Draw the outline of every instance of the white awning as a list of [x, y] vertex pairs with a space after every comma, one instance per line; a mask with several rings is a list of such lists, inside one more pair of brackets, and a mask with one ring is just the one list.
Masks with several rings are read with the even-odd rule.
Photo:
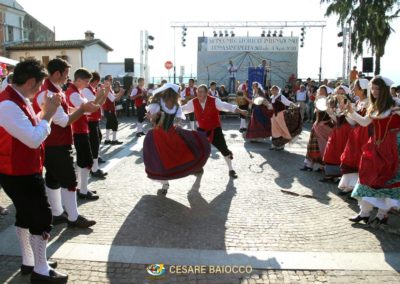
[[18, 61], [4, 57], [0, 56], [0, 63], [5, 63], [5, 64], [14, 66], [18, 63], [20, 62]]

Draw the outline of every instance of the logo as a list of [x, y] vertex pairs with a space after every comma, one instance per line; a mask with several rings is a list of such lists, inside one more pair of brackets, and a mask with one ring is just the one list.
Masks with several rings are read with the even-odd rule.
[[165, 274], [166, 273], [166, 269], [164, 265], [165, 264], [149, 264], [146, 269], [149, 274], [153, 276], [161, 276]]

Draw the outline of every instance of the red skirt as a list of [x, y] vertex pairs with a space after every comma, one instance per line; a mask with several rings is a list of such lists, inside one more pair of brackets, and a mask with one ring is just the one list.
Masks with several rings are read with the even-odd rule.
[[328, 165], [340, 165], [341, 161], [341, 156], [344, 150], [350, 133], [352, 128], [348, 123], [344, 123], [341, 127], [337, 128], [338, 127], [334, 128], [328, 140], [325, 150], [323, 158], [324, 163]]
[[262, 138], [266, 138], [271, 136], [271, 118], [273, 114], [273, 110], [269, 110], [266, 106], [262, 105], [253, 105], [250, 122], [249, 123], [245, 138], [249, 139]]
[[344, 151], [341, 156], [340, 161], [341, 159], [341, 171], [343, 174], [352, 173], [358, 172], [359, 165], [362, 153], [363, 147], [369, 140], [369, 127], [356, 126], [349, 134], [349, 137], [346, 144]]
[[148, 132], [145, 138], [143, 146], [143, 157], [145, 166], [145, 170], [149, 178], [160, 180], [168, 180], [181, 178], [187, 176], [200, 170], [206, 163], [211, 151], [211, 147], [206, 137], [203, 133], [195, 131], [191, 131], [180, 128], [171, 127], [167, 132], [161, 128], [153, 129]]

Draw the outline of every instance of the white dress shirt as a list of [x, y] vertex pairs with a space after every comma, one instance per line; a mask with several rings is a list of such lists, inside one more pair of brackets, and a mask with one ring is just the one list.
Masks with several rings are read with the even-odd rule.
[[[215, 98], [215, 104], [216, 108], [220, 111], [231, 112], [235, 112], [238, 106], [223, 102], [218, 98]], [[194, 109], [193, 100], [190, 100], [188, 103], [182, 106], [182, 110], [185, 114], [194, 112]], [[199, 102], [201, 106], [204, 110], [207, 101], [207, 97], [204, 103]]]
[[281, 94], [279, 94], [276, 96], [272, 96], [271, 98], [271, 102], [274, 103], [275, 103], [275, 100], [280, 97], [282, 103], [286, 106], [291, 106], [289, 105], [294, 104], [289, 100], [285, 97], [285, 96], [280, 93]]
[[218, 92], [215, 88], [215, 90], [210, 89], [209, 91], [211, 95], [211, 96], [215, 97], [219, 97]]
[[30, 148], [36, 149], [40, 146], [50, 133], [50, 125], [48, 121], [44, 120], [38, 121], [40, 120], [34, 111], [29, 100], [22, 95], [14, 89], [23, 100], [28, 107], [32, 115], [39, 124], [34, 127], [29, 119], [18, 105], [13, 102], [8, 100], [0, 102], [0, 127], [2, 127], [12, 136]]
[[175, 104], [172, 109], [169, 109], [165, 104], [162, 98], [160, 104], [157, 103], [155, 103], [151, 104], [146, 107], [147, 111], [148, 112], [153, 115], [154, 114], [159, 112], [160, 110], [160, 105], [161, 103], [161, 107], [163, 111], [169, 114], [175, 114], [176, 111], [176, 118], [181, 118], [179, 119], [185, 120], [186, 118], [187, 117], [183, 114], [182, 109], [179, 105], [178, 108], [178, 110], [176, 109], [177, 107]]
[[89, 88], [84, 88], [81, 92], [82, 94], [87, 100], [89, 102], [95, 101], [96, 97]]
[[230, 78], [236, 78], [237, 68], [236, 66], [232, 65], [230, 65], [227, 69], [229, 73]]
[[[52, 119], [52, 122], [57, 125], [64, 128], [68, 125], [69, 117], [69, 116], [64, 110], [62, 106], [60, 105], [57, 109], [55, 114]], [[40, 93], [36, 99], [39, 106], [40, 107], [42, 106], [44, 95], [46, 91], [44, 91]], [[64, 98], [65, 100], [65, 95], [60, 87], [54, 84], [53, 84], [59, 91], [59, 92]], [[51, 97], [54, 93], [48, 90], [47, 90], [47, 95]]]
[[[138, 91], [137, 87], [136, 87], [134, 88], [133, 88], [130, 96], [131, 98], [137, 95]], [[142, 94], [144, 94], [145, 90], [146, 92], [145, 88], [141, 88], [142, 90]]]

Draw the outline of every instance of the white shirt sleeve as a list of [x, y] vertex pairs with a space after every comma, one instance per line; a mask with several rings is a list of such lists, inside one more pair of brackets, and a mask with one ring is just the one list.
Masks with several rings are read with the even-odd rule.
[[86, 88], [82, 90], [82, 93], [89, 103], [90, 102], [95, 101], [96, 97], [88, 88]]
[[191, 100], [186, 103], [188, 104], [186, 104], [182, 106], [181, 106], [183, 113], [187, 114], [188, 113], [192, 113], [194, 112], [194, 108], [193, 101]]
[[[63, 128], [67, 126], [69, 121], [69, 115], [65, 113], [65, 112], [61, 105], [57, 108], [57, 109], [52, 119], [52, 122], [57, 125], [58, 125]], [[43, 99], [45, 92], [41, 92], [36, 99], [39, 106], [41, 107], [42, 103], [43, 103]], [[54, 94], [50, 91], [48, 91], [48, 95]]]
[[9, 134], [17, 139], [30, 148], [36, 149], [40, 146], [50, 133], [50, 126], [49, 122], [45, 120], [41, 120], [37, 126], [33, 126], [30, 120], [25, 114], [14, 102], [8, 101], [4, 101], [0, 103], [0, 126], [4, 128]]
[[133, 88], [130, 96], [131, 98], [137, 95], [137, 91], [138, 92], [137, 88]]
[[151, 104], [147, 106], [146, 107], [147, 112], [148, 112], [153, 115], [154, 114], [159, 112], [160, 110], [160, 105], [155, 103]]
[[75, 108], [78, 108], [83, 104], [87, 103], [87, 99], [81, 96], [79, 93], [75, 92], [71, 94], [69, 99], [71, 103], [72, 103]]
[[281, 95], [281, 101], [285, 106], [289, 106], [293, 103], [287, 99], [282, 93]]
[[362, 126], [368, 126], [372, 121], [372, 119], [368, 116], [364, 116], [364, 117], [360, 115], [355, 111], [353, 113], [349, 113], [348, 116]]
[[109, 92], [107, 96], [108, 99], [112, 102], [114, 102], [116, 98], [113, 92]]
[[186, 120], [186, 116], [184, 114], [182, 110], [182, 107], [179, 106], [176, 114], [176, 118], [179, 118], [183, 120]]
[[186, 95], [186, 93], [184, 89], [180, 94], [181, 98], [184, 99]]
[[215, 101], [216, 108], [221, 111], [233, 112], [234, 114], [235, 110], [236, 112], [237, 106], [226, 102], [222, 102], [220, 99], [216, 98]]

